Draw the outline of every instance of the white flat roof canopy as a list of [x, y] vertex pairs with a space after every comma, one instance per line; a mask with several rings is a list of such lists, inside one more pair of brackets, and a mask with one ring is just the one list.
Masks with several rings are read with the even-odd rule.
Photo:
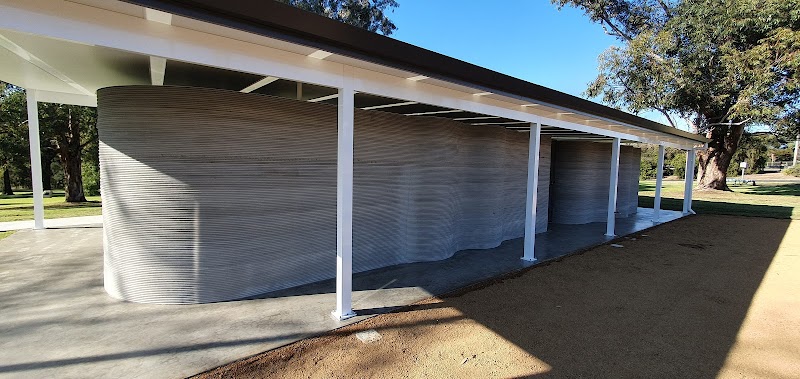
[[[511, 84], [530, 85], [552, 99], [567, 99], [557, 105], [468, 82], [376, 63], [382, 59], [344, 51], [327, 51], [306, 41], [275, 38], [262, 33], [205, 21], [197, 13], [175, 14], [127, 2], [112, 0], [0, 0], [0, 80], [37, 91], [38, 101], [95, 106], [97, 89], [112, 86], [146, 84], [209, 87], [336, 104], [338, 88], [346, 81], [356, 90], [355, 107], [404, 114], [417, 117], [444, 117], [476, 126], [500, 126], [527, 132], [531, 122], [543, 124], [542, 133], [558, 138], [610, 140], [616, 137], [626, 141], [658, 144], [685, 149], [704, 146], [705, 138], [662, 125], [552, 90], [460, 62], [480, 74], [496, 74]], [[361, 33], [374, 34], [298, 10], [292, 14], [362, 37]], [[452, 59], [377, 34], [366, 38], [420, 51], [441, 59]], [[290, 7], [267, 1], [263, 7]], [[167, 8], [169, 2], [148, 1]], [[232, 9], [245, 3], [233, 0]]]

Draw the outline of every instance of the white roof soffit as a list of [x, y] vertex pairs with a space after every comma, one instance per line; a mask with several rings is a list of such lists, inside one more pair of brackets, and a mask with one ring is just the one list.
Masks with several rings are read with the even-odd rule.
[[[16, 84], [42, 90], [90, 96], [99, 88], [112, 85], [137, 84], [151, 84], [150, 57], [181, 61], [260, 75], [265, 78], [276, 77], [336, 88], [352, 86], [355, 91], [399, 99], [405, 102], [415, 102], [528, 122], [536, 122], [563, 128], [646, 143], [662, 144], [682, 148], [691, 148], [702, 144], [693, 140], [579, 113], [547, 104], [534, 104], [529, 100], [488, 92], [483, 89], [467, 87], [335, 54], [319, 59], [308, 56], [316, 53], [316, 49], [173, 15], [151, 13], [149, 17], [162, 22], [146, 21], [144, 8], [112, 0], [81, 0], [77, 2], [58, 0], [1, 0], [0, 5], [0, 34], [9, 35], [5, 31], [30, 34], [56, 40], [73, 42], [70, 47], [83, 46], [85, 51], [66, 52], [50, 57], [40, 57], [43, 62], [59, 71], [71, 61], [83, 65], [86, 58], [107, 76], [100, 80], [69, 73], [68, 78], [86, 90], [64, 90], [64, 82], [48, 86], [36, 81]], [[129, 61], [144, 60], [144, 74], [113, 72], [104, 61], [91, 60], [97, 49], [124, 53]], [[7, 80], [4, 68], [0, 78]]]

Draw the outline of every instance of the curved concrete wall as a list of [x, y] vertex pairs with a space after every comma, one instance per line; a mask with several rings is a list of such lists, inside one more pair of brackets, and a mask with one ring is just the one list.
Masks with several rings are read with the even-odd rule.
[[[553, 143], [552, 180], [550, 191], [552, 200], [550, 204], [553, 223], [568, 224], [580, 224], [606, 221], [609, 187], [609, 177], [611, 165], [611, 144], [580, 141], [557, 141]], [[639, 167], [641, 153], [640, 149], [621, 145], [617, 206], [617, 212], [624, 217], [637, 212], [638, 201], [638, 189]]]
[[[334, 277], [336, 240], [336, 173], [337, 109], [333, 106], [226, 91], [179, 87], [132, 86], [101, 89], [98, 94], [102, 194], [104, 198], [105, 288], [112, 296], [130, 301], [160, 303], [200, 303], [237, 299]], [[449, 258], [458, 250], [490, 248], [523, 235], [528, 135], [499, 128], [475, 127], [436, 118], [415, 118], [382, 112], [357, 110], [355, 116], [354, 221], [354, 272], [396, 264]], [[547, 196], [540, 196], [538, 226], [547, 228]], [[549, 139], [543, 139], [543, 160], [549, 149]], [[539, 182], [548, 183], [545, 169]]]

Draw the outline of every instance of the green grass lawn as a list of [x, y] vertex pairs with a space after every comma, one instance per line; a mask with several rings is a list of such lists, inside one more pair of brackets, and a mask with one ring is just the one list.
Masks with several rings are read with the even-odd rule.
[[[739, 215], [791, 219], [800, 219], [800, 184], [780, 184], [778, 185], [736, 186], [730, 187], [734, 192], [712, 191], [693, 191], [693, 209], [698, 213]], [[684, 183], [671, 181], [663, 183], [662, 192], [662, 209], [677, 210], [682, 210]], [[652, 208], [655, 190], [655, 180], [640, 181], [639, 188], [639, 206]]]
[[0, 233], [0, 240], [1, 240], [13, 234], [15, 232], [13, 231], [3, 231], [1, 232]]
[[[741, 186], [731, 187], [734, 192], [708, 191], [694, 191], [693, 209], [699, 213], [740, 215], [792, 219], [800, 219], [800, 184], [782, 184], [776, 185]], [[54, 191], [53, 197], [44, 199], [45, 205], [45, 218], [54, 218], [101, 215], [101, 201], [100, 196], [87, 197], [88, 203], [65, 203], [63, 191]], [[8, 221], [31, 220], [33, 216], [31, 192], [19, 192], [12, 196], [0, 196], [0, 222]], [[668, 181], [663, 184], [662, 197], [662, 209], [682, 210], [683, 181]], [[640, 181], [639, 188], [639, 206], [652, 208], [656, 181]], [[0, 233], [0, 238], [7, 236]]]
[[[101, 215], [101, 200], [100, 196], [87, 196], [88, 203], [68, 203], [64, 201], [64, 191], [54, 191], [53, 197], [44, 199], [45, 209], [45, 218], [56, 218]], [[33, 201], [31, 192], [16, 192], [15, 195], [8, 196], [0, 195], [0, 222], [10, 221], [33, 220]]]

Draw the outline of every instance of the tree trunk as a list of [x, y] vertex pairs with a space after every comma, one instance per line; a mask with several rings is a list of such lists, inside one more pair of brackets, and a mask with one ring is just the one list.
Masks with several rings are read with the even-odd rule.
[[710, 139], [707, 151], [698, 151], [698, 173], [699, 181], [698, 188], [703, 189], [721, 190], [730, 191], [727, 185], [727, 171], [740, 140], [744, 130], [744, 125], [719, 125], [711, 127], [705, 136]]
[[80, 154], [77, 154], [69, 158], [63, 162], [64, 168], [64, 174], [66, 188], [65, 189], [65, 198], [67, 202], [86, 202], [83, 188], [81, 168], [81, 159]]
[[68, 117], [68, 133], [58, 145], [60, 159], [64, 169], [65, 191], [65, 200], [68, 202], [86, 202], [82, 180], [81, 164], [82, 160], [81, 157], [80, 126], [78, 121], [72, 119], [71, 110]]
[[7, 167], [5, 170], [4, 168], [3, 179], [3, 195], [13, 195], [13, 194], [10, 171]]
[[52, 180], [53, 174], [51, 164], [54, 157], [43, 152], [42, 155], [42, 176], [43, 190], [48, 191], [52, 190]]

